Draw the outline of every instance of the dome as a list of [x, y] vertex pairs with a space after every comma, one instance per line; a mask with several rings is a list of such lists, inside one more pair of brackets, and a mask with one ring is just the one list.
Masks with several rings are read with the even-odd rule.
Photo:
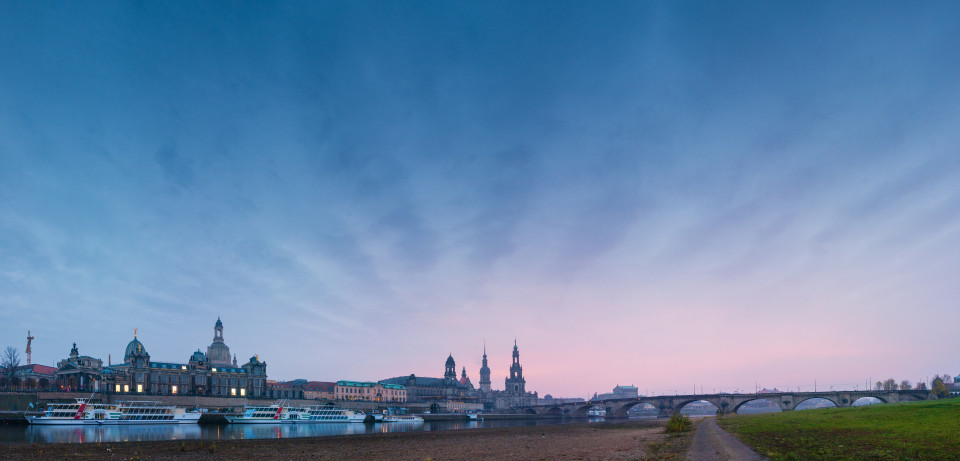
[[209, 363], [217, 365], [228, 365], [232, 364], [232, 354], [231, 354], [228, 346], [222, 342], [214, 341], [208, 348], [206, 355]]
[[199, 349], [191, 355], [190, 362], [206, 362], [207, 360], [206, 355]]
[[215, 327], [222, 327], [223, 325], [221, 320], [219, 316], [215, 324]]
[[135, 337], [132, 341], [129, 342], [126, 348], [124, 359], [128, 359], [131, 355], [135, 354], [142, 355], [149, 355], [146, 350], [142, 343]]
[[455, 367], [455, 362], [451, 354], [446, 361], [446, 367]]

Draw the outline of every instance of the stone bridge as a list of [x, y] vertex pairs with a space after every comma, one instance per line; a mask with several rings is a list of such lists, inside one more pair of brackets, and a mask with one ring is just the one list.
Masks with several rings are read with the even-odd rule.
[[849, 407], [860, 398], [873, 397], [884, 403], [892, 403], [932, 399], [928, 390], [897, 390], [895, 391], [840, 391], [818, 392], [791, 392], [752, 394], [705, 394], [638, 397], [640, 398], [596, 400], [583, 402], [532, 406], [522, 408], [523, 413], [551, 416], [585, 417], [590, 409], [596, 407], [605, 408], [607, 418], [625, 418], [629, 409], [635, 406], [648, 404], [659, 410], [659, 416], [666, 417], [679, 412], [685, 405], [699, 401], [706, 401], [716, 406], [721, 413], [735, 413], [745, 403], [758, 400], [767, 400], [774, 403], [781, 411], [792, 411], [803, 401], [815, 398], [830, 400], [838, 407]]

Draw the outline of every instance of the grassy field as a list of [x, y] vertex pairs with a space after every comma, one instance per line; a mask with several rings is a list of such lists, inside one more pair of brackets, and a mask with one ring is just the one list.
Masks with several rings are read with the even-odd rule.
[[960, 399], [954, 399], [896, 404], [884, 404], [862, 407], [821, 409], [757, 415], [740, 415], [724, 417], [717, 422], [723, 427], [759, 452], [775, 460], [960, 460]]

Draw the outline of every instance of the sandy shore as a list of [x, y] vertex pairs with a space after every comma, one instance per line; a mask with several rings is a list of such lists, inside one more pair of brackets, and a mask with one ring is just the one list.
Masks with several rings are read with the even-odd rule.
[[0, 445], [0, 458], [30, 460], [71, 459], [96, 460], [211, 459], [302, 460], [346, 460], [353, 459], [376, 460], [469, 460], [486, 459], [509, 460], [618, 460], [683, 459], [691, 439], [690, 435], [668, 437], [664, 432], [664, 422], [653, 420], [628, 421], [466, 430], [336, 436], [309, 438], [214, 441], [186, 441], [86, 444]]

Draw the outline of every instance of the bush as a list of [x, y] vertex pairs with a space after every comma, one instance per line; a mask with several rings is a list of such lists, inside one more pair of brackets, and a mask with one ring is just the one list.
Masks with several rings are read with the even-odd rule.
[[692, 426], [692, 421], [688, 416], [679, 414], [674, 414], [669, 420], [667, 425], [666, 432], [669, 433], [676, 433], [683, 432], [691, 430]]

